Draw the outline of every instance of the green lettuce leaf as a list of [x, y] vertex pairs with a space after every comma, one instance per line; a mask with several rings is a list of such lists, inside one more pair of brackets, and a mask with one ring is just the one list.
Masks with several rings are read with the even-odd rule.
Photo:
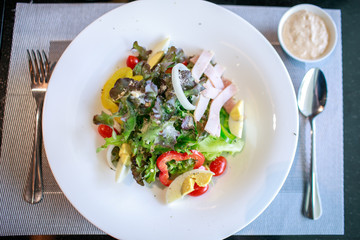
[[137, 115], [137, 113], [135, 109], [134, 108], [133, 104], [131, 102], [127, 101], [127, 104], [129, 112], [129, 116], [125, 122], [124, 124], [123, 131], [121, 135], [122, 135], [126, 142], [132, 132], [135, 130]]
[[133, 48], [131, 48], [137, 50], [138, 54], [139, 52], [138, 59], [141, 61], [146, 61], [148, 59], [149, 55], [152, 51], [151, 50], [147, 51], [146, 48], [143, 47], [139, 45], [137, 41], [136, 40], [133, 44]]
[[113, 134], [112, 137], [108, 138], [105, 138], [105, 144], [104, 144], [101, 146], [97, 148], [96, 152], [99, 152], [106, 149], [107, 147], [111, 145], [120, 146], [125, 142], [123, 139], [124, 138], [120, 135]]
[[186, 159], [188, 160], [178, 161], [172, 160], [166, 163], [168, 167], [168, 171], [170, 174], [171, 175], [179, 175], [193, 169], [195, 162], [193, 159]]
[[231, 143], [226, 142], [223, 138], [220, 137], [220, 138], [210, 135], [204, 139], [197, 144], [195, 145], [195, 149], [199, 151], [205, 156], [206, 160], [212, 161], [213, 160], [224, 153], [233, 154], [242, 151], [244, 144], [244, 140], [238, 138]]
[[97, 125], [104, 124], [110, 126], [111, 128], [114, 124], [113, 116], [106, 113], [102, 111], [101, 114], [95, 115], [93, 118], [93, 123]]

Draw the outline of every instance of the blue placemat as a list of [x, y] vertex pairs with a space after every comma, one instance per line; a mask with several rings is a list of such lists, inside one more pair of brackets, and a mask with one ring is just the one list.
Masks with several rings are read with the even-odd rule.
[[[0, 167], [0, 235], [19, 235], [104, 234], [79, 214], [72, 206], [61, 191], [53, 177], [46, 158], [43, 159], [44, 190], [45, 194], [43, 202], [37, 205], [29, 205], [23, 201], [22, 194], [30, 160], [34, 125], [35, 103], [30, 93], [26, 54], [26, 49], [49, 49], [51, 60], [58, 59], [70, 40], [74, 39], [79, 32], [99, 16], [121, 4], [25, 4], [21, 3], [17, 5], [9, 72], [4, 119]], [[299, 144], [292, 169], [281, 191], [268, 208], [253, 222], [236, 234], [243, 235], [290, 235], [313, 234], [344, 234], [343, 167], [343, 114], [342, 73], [341, 16], [340, 10], [327, 10], [337, 25], [339, 39], [336, 49], [329, 58], [316, 65], [323, 70], [328, 82], [329, 95], [325, 111], [317, 119], [317, 145], [318, 175], [323, 207], [323, 215], [319, 220], [315, 221], [306, 218], [301, 214], [304, 194], [304, 183], [308, 175], [310, 148], [310, 128], [303, 118], [300, 118]], [[315, 65], [300, 63], [288, 57], [280, 48], [277, 37], [277, 26], [280, 18], [287, 8], [267, 7], [223, 6], [252, 23], [273, 45], [283, 60], [293, 81], [295, 91], [297, 91], [303, 76], [307, 70]]]

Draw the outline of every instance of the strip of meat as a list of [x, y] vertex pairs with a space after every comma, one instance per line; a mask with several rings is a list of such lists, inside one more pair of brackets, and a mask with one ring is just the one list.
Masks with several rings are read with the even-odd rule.
[[[208, 78], [211, 82], [215, 88], [222, 89], [224, 88], [224, 85], [222, 80], [218, 72], [216, 70], [215, 72], [215, 67], [213, 67], [210, 63], [206, 68], [204, 72], [204, 73]], [[221, 70], [220, 68], [219, 70]]]
[[202, 85], [206, 88], [200, 93], [202, 94], [206, 97], [210, 98], [211, 99], [212, 99], [216, 98], [221, 91], [221, 89], [215, 88], [213, 86], [210, 81], [211, 80], [206, 80], [208, 81], [204, 84]]
[[219, 77], [223, 77], [222, 76], [225, 71], [225, 67], [221, 66], [223, 65], [217, 64], [214, 66], [214, 70]]
[[205, 70], [209, 64], [214, 55], [214, 52], [210, 51], [206, 51], [204, 50], [200, 55], [192, 69], [192, 75], [197, 82], [198, 82]]
[[[232, 110], [236, 103], [236, 101], [233, 97], [229, 99], [224, 105], [225, 106], [223, 106], [226, 111], [226, 112], [230, 114], [231, 110]], [[232, 81], [225, 78], [222, 78], [223, 82], [225, 87], [230, 86], [228, 85], [232, 84]]]
[[237, 90], [236, 86], [233, 84], [231, 84], [225, 88], [212, 102], [210, 106], [210, 110], [208, 120], [205, 127], [205, 130], [212, 135], [219, 137], [220, 135], [221, 128], [220, 123], [220, 111], [223, 105], [232, 97], [236, 94]]
[[198, 101], [196, 105], [196, 107], [194, 113], [194, 117], [195, 121], [199, 121], [202, 117], [204, 114], [206, 110], [210, 99], [209, 98], [204, 96], [201, 93]]

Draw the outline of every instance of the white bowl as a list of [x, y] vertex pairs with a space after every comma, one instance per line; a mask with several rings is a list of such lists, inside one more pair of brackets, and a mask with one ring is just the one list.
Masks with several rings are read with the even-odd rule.
[[[148, 0], [131, 2], [109, 12], [92, 23], [75, 38], [58, 61], [49, 84], [44, 106], [43, 124], [44, 144], [51, 169], [59, 185], [67, 198], [80, 213], [100, 229], [111, 236], [122, 239], [207, 239], [223, 239], [245, 227], [264, 211], [280, 190], [290, 170], [296, 149], [298, 134], [298, 114], [295, 91], [285, 65], [271, 44], [250, 24], [235, 14], [219, 6], [206, 1], [184, 0]], [[169, 206], [165, 202], [166, 190], [159, 183], [143, 187], [137, 184], [130, 173], [121, 183], [115, 183], [115, 173], [107, 166], [105, 152], [96, 153], [96, 148], [104, 143], [97, 133], [91, 118], [103, 110], [100, 99], [101, 89], [106, 81], [117, 68], [125, 66], [126, 59], [135, 40], [149, 49], [166, 36], [170, 36], [174, 46], [182, 47], [187, 55], [198, 54], [203, 49], [214, 50], [216, 62], [226, 67], [224, 77], [231, 79], [239, 87], [238, 98], [244, 99], [246, 119], [245, 128], [246, 141], [244, 149], [240, 154], [228, 157], [228, 166], [225, 174], [213, 180], [214, 183], [206, 194], [196, 198], [186, 197]], [[192, 18], [178, 18], [185, 13]], [[229, 25], [233, 28], [223, 28]]]
[[[318, 62], [323, 60], [329, 56], [333, 51], [336, 45], [337, 41], [337, 31], [336, 26], [334, 22], [328, 13], [327, 13], [321, 8], [317, 6], [309, 4], [301, 4], [293, 7], [288, 10], [282, 17], [279, 23], [278, 28], [278, 37], [280, 44], [285, 52], [290, 56], [295, 59], [302, 62], [311, 63]], [[325, 23], [328, 31], [329, 31], [329, 42], [327, 47], [325, 51], [319, 58], [315, 59], [306, 59], [300, 58], [294, 55], [287, 47], [283, 40], [282, 31], [283, 33], [283, 28], [284, 24], [289, 17], [294, 13], [301, 10], [305, 10], [313, 13], [321, 17]]]

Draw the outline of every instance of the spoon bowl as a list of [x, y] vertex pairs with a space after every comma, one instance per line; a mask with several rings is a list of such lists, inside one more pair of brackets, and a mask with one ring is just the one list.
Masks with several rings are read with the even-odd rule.
[[311, 117], [313, 118], [324, 110], [327, 98], [327, 88], [325, 76], [321, 70], [317, 68], [313, 68], [308, 71], [304, 77], [298, 92], [298, 106], [300, 111], [304, 116], [309, 118]]
[[322, 211], [321, 202], [318, 187], [316, 169], [316, 163], [315, 124], [314, 118], [324, 110], [327, 98], [327, 88], [325, 76], [321, 70], [317, 68], [312, 68], [307, 72], [302, 81], [298, 94], [298, 107], [303, 116], [309, 119], [311, 128], [312, 146], [311, 150], [310, 181], [308, 182], [306, 195], [305, 198], [304, 210], [304, 214], [308, 217], [315, 220], [321, 217]]

